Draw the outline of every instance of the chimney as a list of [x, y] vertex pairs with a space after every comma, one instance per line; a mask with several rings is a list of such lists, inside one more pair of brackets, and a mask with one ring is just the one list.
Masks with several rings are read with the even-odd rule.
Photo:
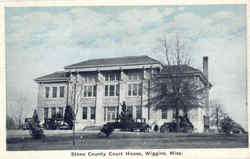
[[209, 57], [205, 56], [203, 58], [203, 73], [208, 80], [208, 58]]

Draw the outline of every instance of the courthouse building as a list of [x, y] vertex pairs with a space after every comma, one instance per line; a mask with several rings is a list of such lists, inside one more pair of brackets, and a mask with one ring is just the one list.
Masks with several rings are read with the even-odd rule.
[[[134, 119], [139, 118], [145, 118], [148, 123], [153, 126], [155, 125], [159, 126], [165, 122], [171, 122], [173, 119], [175, 111], [171, 109], [163, 111], [159, 110], [155, 110], [151, 107], [146, 106], [150, 99], [151, 93], [152, 77], [156, 74], [165, 74], [168, 66], [162, 65], [159, 61], [147, 56], [130, 56], [128, 57], [108, 58], [88, 60], [64, 67], [64, 71], [56, 72], [34, 79], [38, 84], [38, 101], [37, 106], [39, 118], [42, 120], [46, 118], [50, 118], [54, 115], [59, 114], [64, 115], [66, 105], [71, 105], [77, 111], [76, 122], [76, 128], [81, 129], [87, 126], [101, 125], [107, 122], [114, 121], [121, 110], [121, 105], [125, 100], [128, 110]], [[194, 126], [196, 132], [204, 132], [204, 120], [207, 115], [208, 117], [208, 107], [209, 89], [211, 85], [208, 81], [207, 56], [203, 60], [203, 72], [187, 65], [183, 65], [184, 69], [183, 75], [192, 76], [200, 85], [202, 87], [206, 88], [206, 99], [198, 107], [188, 110], [188, 116]]]

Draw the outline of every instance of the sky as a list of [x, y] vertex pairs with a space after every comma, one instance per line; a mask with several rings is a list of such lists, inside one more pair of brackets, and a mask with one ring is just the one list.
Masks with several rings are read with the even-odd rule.
[[25, 116], [27, 117], [31, 115], [36, 106], [38, 90], [34, 79], [40, 76], [57, 71], [63, 70], [64, 66], [79, 62], [87, 59], [141, 55], [147, 55], [156, 59], [162, 61], [162, 56], [157, 49], [161, 38], [166, 37], [170, 42], [177, 35], [188, 45], [188, 53], [193, 59], [192, 66], [202, 70], [202, 56], [208, 56], [209, 60], [209, 80], [213, 86], [210, 92], [210, 99], [218, 101], [223, 104], [225, 112], [247, 129], [247, 71], [246, 26], [246, 5], [205, 5], [169, 6], [165, 6], [111, 6], [45, 7], [10, 7], [5, 9], [6, 48], [7, 104], [7, 115], [15, 114], [18, 106], [18, 98], [23, 95], [27, 99], [26, 103]]

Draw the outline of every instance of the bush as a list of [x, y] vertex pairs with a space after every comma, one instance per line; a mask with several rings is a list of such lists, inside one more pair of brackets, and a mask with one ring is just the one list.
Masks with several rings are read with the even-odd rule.
[[44, 133], [42, 127], [41, 129], [40, 123], [36, 110], [35, 110], [32, 117], [32, 120], [29, 124], [29, 130], [30, 134], [32, 137], [32, 138], [36, 139], [40, 139], [44, 137]]
[[223, 133], [230, 134], [232, 129], [233, 129], [234, 122], [233, 121], [230, 117], [226, 117], [220, 121], [221, 128]]

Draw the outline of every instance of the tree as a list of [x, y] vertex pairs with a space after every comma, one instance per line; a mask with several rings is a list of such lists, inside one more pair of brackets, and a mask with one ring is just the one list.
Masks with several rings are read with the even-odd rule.
[[33, 113], [33, 114], [32, 118], [34, 122], [39, 124], [40, 123], [36, 109], [35, 109]]
[[121, 104], [122, 110], [119, 116], [121, 127], [121, 128], [125, 130], [130, 123], [133, 122], [133, 119], [130, 113], [128, 112], [127, 107], [125, 102], [124, 100], [122, 106]]
[[16, 94], [12, 98], [8, 99], [8, 105], [7, 109], [8, 113], [12, 118], [14, 120], [15, 120], [16, 125], [18, 129], [22, 128], [24, 113], [25, 109], [24, 109], [27, 105], [28, 101], [26, 95], [25, 97], [25, 93], [21, 92], [15, 92]]
[[72, 122], [73, 128], [72, 126], [73, 134], [73, 145], [75, 145], [75, 129], [76, 117], [78, 113], [80, 103], [81, 99], [83, 92], [82, 94], [83, 88], [83, 84], [78, 78], [79, 74], [78, 71], [75, 75], [75, 78], [72, 79], [72, 81], [70, 81], [71, 85], [71, 92], [70, 97], [72, 106], [71, 104], [71, 106], [73, 117], [73, 124]]
[[16, 128], [16, 124], [14, 119], [8, 115], [7, 114], [6, 121], [6, 128], [9, 129], [15, 129]]
[[181, 130], [180, 129], [180, 119], [179, 113], [181, 108], [186, 116], [188, 108], [197, 107], [200, 105], [200, 101], [205, 97], [204, 91], [206, 91], [206, 87], [202, 87], [196, 82], [194, 76], [185, 76], [185, 71], [191, 63], [191, 58], [186, 51], [187, 46], [185, 42], [180, 40], [179, 36], [177, 34], [176, 37], [173, 41], [172, 46], [166, 38], [161, 39], [159, 48], [161, 54], [163, 54], [165, 58], [165, 62], [163, 65], [164, 67], [162, 73], [153, 76], [152, 85], [152, 90], [151, 88], [152, 93], [149, 105], [154, 107], [154, 109], [159, 110], [166, 110], [169, 108], [175, 109], [175, 118], [177, 125], [177, 131]]
[[211, 100], [210, 103], [211, 112], [210, 115], [210, 124], [213, 128], [214, 126], [216, 127], [218, 132], [222, 132], [228, 134], [234, 131], [241, 131], [242, 133], [246, 133], [246, 132], [242, 126], [236, 122], [225, 112], [223, 104], [221, 104], [219, 100]]
[[73, 111], [71, 106], [67, 105], [65, 109], [64, 118], [64, 122], [66, 122], [70, 127], [72, 130], [74, 117]]
[[40, 123], [37, 112], [35, 111], [37, 110], [34, 110], [32, 118], [32, 120], [33, 121], [29, 122], [29, 128], [30, 134], [32, 137], [32, 138], [36, 139], [40, 139], [44, 137], [44, 133], [42, 127], [41, 129]]
[[216, 127], [216, 128], [218, 132], [221, 128], [220, 127], [220, 121], [228, 116], [226, 112], [225, 114], [223, 103], [222, 105], [219, 100], [215, 99], [217, 100], [210, 100], [210, 126], [212, 127]]

